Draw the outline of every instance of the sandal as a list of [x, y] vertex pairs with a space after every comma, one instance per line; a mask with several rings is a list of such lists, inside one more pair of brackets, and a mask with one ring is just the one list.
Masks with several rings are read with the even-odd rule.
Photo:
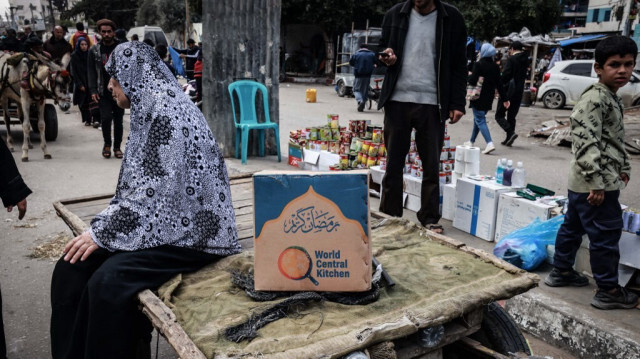
[[123, 157], [123, 152], [118, 148], [119, 149], [114, 149], [114, 156], [119, 159], [122, 159]]
[[438, 234], [442, 234], [444, 233], [444, 229], [442, 226], [442, 225], [436, 223], [434, 224], [428, 224], [424, 225], [425, 228]]
[[106, 144], [103, 148], [102, 152], [102, 156], [107, 159], [111, 157], [111, 150], [110, 146], [106, 146]]

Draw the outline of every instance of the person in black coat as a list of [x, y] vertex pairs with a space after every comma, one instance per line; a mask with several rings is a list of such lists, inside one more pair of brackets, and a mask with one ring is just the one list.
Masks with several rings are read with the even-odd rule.
[[91, 126], [91, 115], [89, 109], [89, 105], [91, 98], [89, 94], [89, 90], [87, 74], [89, 41], [83, 37], [79, 37], [74, 48], [75, 49], [71, 56], [71, 74], [74, 82], [73, 99], [73, 104], [78, 106], [80, 110], [83, 123], [87, 126]]
[[473, 146], [478, 134], [481, 133], [485, 140], [487, 145], [483, 153], [488, 154], [496, 149], [492, 141], [490, 132], [486, 122], [486, 114], [491, 109], [496, 90], [498, 91], [501, 101], [505, 108], [509, 108], [510, 104], [507, 98], [501, 79], [499, 66], [493, 60], [497, 50], [490, 44], [486, 43], [482, 45], [478, 56], [479, 60], [474, 64], [473, 71], [469, 79], [469, 85], [474, 87], [481, 83], [481, 90], [479, 98], [470, 101], [470, 106], [473, 112], [474, 118], [474, 124], [470, 140], [467, 144]]
[[496, 121], [506, 133], [506, 137], [502, 144], [510, 147], [518, 136], [515, 131], [516, 123], [516, 117], [518, 113], [523, 95], [529, 61], [528, 54], [523, 51], [523, 44], [518, 41], [514, 41], [509, 47], [509, 57], [505, 63], [502, 75], [502, 80], [503, 84], [506, 88], [508, 98], [511, 104], [509, 110], [499, 104], [495, 116]]
[[[20, 221], [24, 216], [27, 209], [27, 202], [26, 198], [31, 192], [22, 179], [12, 155], [4, 141], [0, 139], [0, 197], [8, 212], [12, 211], [14, 207], [18, 207]], [[1, 306], [2, 308], [2, 298], [0, 292], [0, 359], [6, 359], [6, 345]]]

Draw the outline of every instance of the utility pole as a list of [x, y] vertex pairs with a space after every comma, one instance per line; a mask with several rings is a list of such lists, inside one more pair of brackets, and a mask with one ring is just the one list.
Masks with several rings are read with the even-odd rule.
[[52, 0], [48, 0], [49, 7], [49, 11], [51, 16], [51, 28], [47, 30], [53, 30], [53, 29], [55, 26], [55, 19], [54, 15], [53, 10]]
[[185, 27], [184, 44], [184, 48], [187, 48], [187, 41], [190, 36], [190, 22], [189, 9], [189, 5], [188, 0], [185, 0]]
[[11, 19], [10, 25], [12, 29], [17, 30], [17, 27], [15, 21], [14, 15], [14, 11], [16, 8], [15, 6], [11, 6], [9, 7]]

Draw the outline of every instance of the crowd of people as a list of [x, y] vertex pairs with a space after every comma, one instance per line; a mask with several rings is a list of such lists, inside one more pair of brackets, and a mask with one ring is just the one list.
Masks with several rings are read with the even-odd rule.
[[[71, 36], [67, 36], [68, 30], [62, 26], [55, 26], [49, 38], [44, 43], [29, 25], [25, 25], [23, 31], [17, 32], [13, 29], [7, 29], [0, 39], [0, 51], [36, 53], [42, 54], [58, 63], [66, 53], [71, 53], [71, 60], [68, 69], [73, 79], [73, 104], [78, 106], [83, 124], [102, 130], [103, 138], [102, 157], [107, 158], [123, 158], [122, 143], [124, 110], [116, 106], [107, 89], [109, 77], [104, 68], [114, 48], [120, 43], [127, 42], [126, 31], [120, 28], [111, 20], [104, 19], [96, 23], [96, 35], [90, 36], [81, 21], [76, 24], [76, 30]], [[186, 79], [196, 81], [196, 101], [202, 101], [202, 59], [201, 44], [197, 45], [193, 39], [188, 39], [186, 49], [175, 49], [180, 61], [184, 60], [186, 64]], [[142, 41], [155, 49], [174, 76], [178, 75], [167, 47], [162, 44], [155, 44], [148, 38]], [[133, 34], [131, 41], [139, 41], [138, 36]]]

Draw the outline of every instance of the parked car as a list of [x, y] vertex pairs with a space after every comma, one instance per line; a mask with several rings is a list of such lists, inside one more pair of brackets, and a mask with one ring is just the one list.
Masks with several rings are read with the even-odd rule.
[[[594, 60], [569, 60], [565, 61], [556, 62], [554, 66], [544, 74], [543, 82], [538, 91], [538, 98], [546, 108], [557, 109], [567, 106], [572, 106], [576, 104], [584, 90], [590, 85], [598, 81], [594, 68]], [[628, 84], [621, 88], [617, 93], [622, 99], [623, 105], [627, 107], [640, 105], [640, 75], [634, 72]]]
[[140, 41], [144, 41], [146, 39], [150, 39], [156, 45], [160, 44], [164, 45], [168, 47], [169, 43], [166, 36], [164, 32], [160, 27], [156, 26], [142, 26], [138, 27], [134, 27], [129, 30], [127, 34], [127, 38], [131, 41], [131, 36], [135, 34], [137, 35]]

